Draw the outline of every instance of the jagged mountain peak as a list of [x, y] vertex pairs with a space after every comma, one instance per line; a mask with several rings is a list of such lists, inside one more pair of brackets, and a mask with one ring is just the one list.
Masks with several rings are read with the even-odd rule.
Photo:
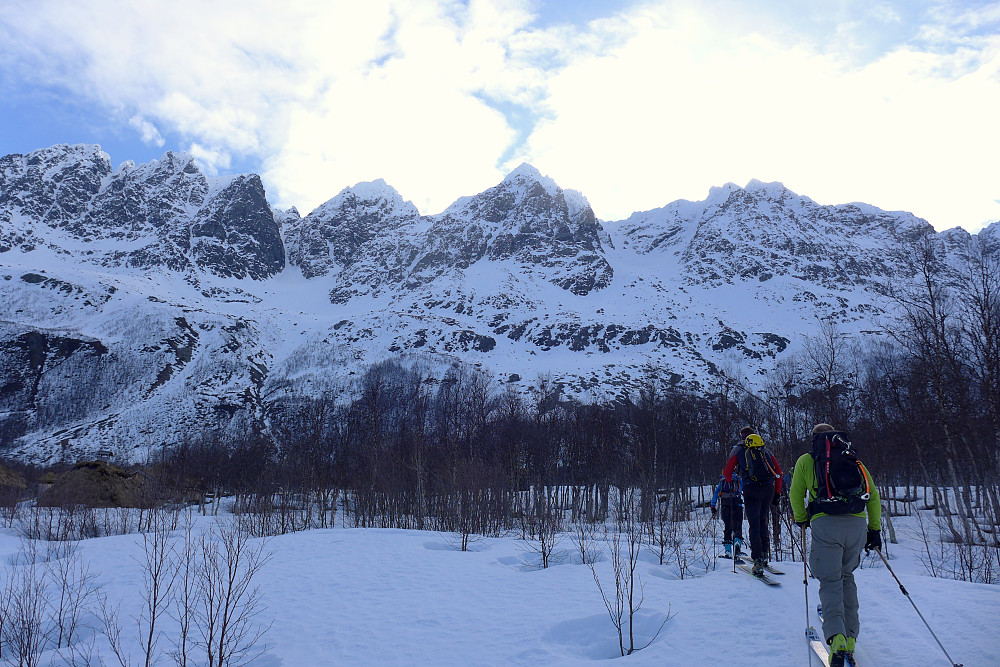
[[741, 186], [733, 182], [728, 182], [720, 186], [714, 186], [709, 189], [708, 196], [702, 202], [708, 204], [724, 202], [735, 194], [748, 194], [758, 198], [778, 200], [788, 197], [797, 198], [801, 196], [789, 189], [781, 182], [768, 182], [753, 178], [747, 182], [746, 186]]
[[183, 170], [192, 168], [201, 171], [196, 157], [191, 154], [184, 151], [177, 151], [169, 150], [158, 160], [151, 161], [151, 164], [160, 163], [172, 169], [179, 170]]
[[[732, 193], [741, 190], [740, 186], [732, 182], [728, 182], [721, 186], [715, 186], [711, 187], [705, 202], [722, 202], [728, 199]], [[689, 201], [687, 200], [678, 200], [681, 201]]]
[[46, 183], [48, 188], [58, 185], [66, 178], [75, 183], [83, 179], [90, 180], [102, 178], [111, 173], [112, 169], [109, 155], [96, 144], [59, 144], [35, 150], [25, 154], [10, 154], [0, 157], [0, 188], [10, 194], [16, 181], [20, 181], [20, 187], [29, 187], [32, 182]]
[[583, 193], [577, 190], [569, 189], [563, 191], [564, 196], [570, 218], [575, 218], [580, 212], [589, 212], [590, 215], [593, 215], [591, 206], [588, 200]]
[[193, 155], [185, 152], [167, 151], [161, 158], [138, 164], [131, 160], [123, 162], [113, 173], [113, 178], [128, 181], [145, 181], [150, 187], [163, 186], [173, 187], [186, 180], [190, 183], [198, 183], [204, 194], [208, 194], [210, 189], [213, 194], [226, 187], [238, 177], [224, 176], [207, 177]]
[[502, 184], [536, 183], [542, 186], [549, 195], [554, 196], [562, 190], [552, 178], [543, 175], [537, 168], [526, 162], [522, 162], [503, 179]]
[[110, 172], [110, 156], [97, 144], [57, 144], [52, 146], [31, 151], [24, 156], [30, 164], [43, 162], [53, 166], [62, 163], [79, 163], [90, 161], [107, 165]]
[[223, 277], [260, 279], [282, 270], [284, 263], [284, 251], [258, 175], [206, 177], [192, 154], [168, 150], [160, 159], [138, 164], [127, 160], [112, 172], [110, 157], [95, 144], [55, 145], [23, 156], [0, 157], [0, 248], [17, 248], [28, 254], [42, 248], [98, 266], [145, 270], [159, 267], [188, 274], [193, 281], [195, 268]]
[[384, 179], [380, 178], [369, 181], [357, 182], [354, 186], [346, 188], [341, 192], [352, 192], [357, 196], [364, 199], [393, 198], [399, 195], [398, 191], [387, 183]]
[[988, 240], [989, 243], [1000, 245], [1000, 221], [995, 221], [986, 226], [978, 233], [978, 237], [982, 240]]
[[748, 192], [759, 194], [774, 198], [780, 198], [787, 195], [798, 196], [797, 194], [792, 192], [780, 182], [765, 182], [753, 177], [743, 189]]
[[546, 220], [548, 224], [559, 224], [560, 220], [576, 215], [583, 209], [589, 210], [589, 205], [580, 193], [572, 191], [568, 199], [566, 192], [551, 178], [543, 175], [529, 163], [523, 163], [512, 171], [498, 184], [476, 195], [460, 198], [437, 217], [443, 219], [454, 218], [458, 220], [476, 220], [498, 226], [497, 230], [515, 230], [527, 224], [536, 228], [539, 221]]
[[98, 145], [90, 144], [67, 145], [61, 144], [33, 151], [25, 155], [10, 154], [0, 158], [0, 247], [26, 244], [33, 248], [37, 243], [20, 235], [25, 229], [3, 228], [16, 215], [25, 220], [27, 229], [47, 227], [52, 228], [71, 226], [85, 213], [90, 199], [99, 192], [105, 179], [111, 172], [110, 158]]
[[339, 272], [363, 255], [366, 244], [396, 229], [420, 219], [419, 211], [412, 202], [404, 200], [399, 193], [381, 178], [346, 187], [334, 197], [316, 208], [304, 218], [298, 219], [281, 218], [286, 229], [285, 240], [289, 264], [299, 267], [305, 277], [310, 278]]
[[285, 210], [277, 209], [272, 209], [273, 216], [279, 227], [289, 225], [301, 219], [301, 215], [296, 207], [293, 206]]
[[344, 188], [335, 196], [314, 209], [305, 219], [315, 218], [342, 217], [350, 213], [363, 214], [361, 209], [378, 210], [381, 218], [392, 217], [408, 218], [420, 215], [417, 208], [411, 201], [404, 200], [400, 193], [382, 178], [371, 181], [366, 181]]
[[508, 173], [504, 180], [513, 180], [519, 178], [524, 178], [532, 180], [540, 180], [544, 178], [539, 170], [529, 163], [523, 162]]

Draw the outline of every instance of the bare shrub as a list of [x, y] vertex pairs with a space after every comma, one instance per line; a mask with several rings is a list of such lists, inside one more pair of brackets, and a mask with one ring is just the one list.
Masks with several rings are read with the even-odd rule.
[[3, 575], [4, 586], [0, 590], [0, 660], [2, 660], [4, 655], [4, 648], [6, 641], [5, 630], [7, 627], [11, 604], [12, 604], [12, 597], [8, 590], [13, 580], [12, 574], [4, 569], [0, 571]]
[[205, 651], [210, 667], [233, 667], [244, 664], [263, 654], [265, 648], [257, 645], [271, 625], [263, 626], [256, 620], [264, 611], [259, 588], [253, 581], [274, 554], [267, 550], [265, 541], [252, 542], [250, 529], [238, 517], [209, 529], [203, 534], [199, 547], [199, 572], [194, 623], [197, 633], [195, 643]]
[[600, 549], [596, 541], [599, 527], [597, 523], [581, 519], [573, 524], [573, 528], [571, 534], [571, 540], [580, 556], [582, 564], [591, 565], [596, 562]]
[[33, 507], [23, 514], [18, 525], [18, 531], [21, 536], [29, 539], [51, 541], [75, 541], [102, 536], [97, 517], [97, 513], [93, 508], [71, 505], [64, 507]]
[[157, 623], [168, 607], [170, 600], [170, 595], [177, 573], [174, 564], [174, 551], [170, 531], [171, 523], [169, 514], [161, 510], [155, 510], [149, 513], [147, 528], [147, 532], [142, 533], [143, 552], [139, 563], [142, 568], [142, 592], [143, 606], [137, 621], [144, 658], [144, 667], [149, 667], [157, 662], [158, 655], [157, 646], [158, 640]]
[[663, 498], [658, 500], [652, 507], [652, 520], [650, 524], [650, 542], [649, 547], [651, 552], [659, 558], [659, 565], [663, 565], [670, 554], [677, 546], [677, 523], [671, 520], [672, 509], [670, 505], [671, 494], [664, 494]]
[[171, 615], [178, 625], [178, 634], [170, 655], [178, 667], [185, 667], [189, 664], [191, 647], [191, 635], [196, 608], [198, 584], [198, 543], [194, 535], [194, 523], [192, 511], [186, 510], [179, 543], [173, 552], [174, 583]]
[[1000, 547], [996, 543], [975, 541], [971, 542], [955, 539], [955, 534], [951, 532], [945, 520], [940, 518], [927, 522], [920, 511], [916, 511], [918, 539], [923, 543], [923, 552], [918, 556], [929, 576], [947, 578], [975, 583], [985, 583], [990, 584], [1000, 582]]
[[543, 569], [548, 568], [552, 562], [555, 550], [561, 541], [559, 517], [551, 513], [546, 513], [541, 516], [535, 516], [533, 522], [533, 532], [534, 540], [528, 542], [529, 548], [539, 555]]
[[123, 643], [122, 634], [122, 628], [120, 620], [120, 603], [113, 606], [105, 595], [99, 593], [98, 600], [102, 626], [101, 630], [107, 639], [112, 652], [121, 667], [131, 667], [132, 663], [130, 655]]
[[92, 572], [88, 563], [84, 561], [79, 551], [79, 544], [71, 542], [50, 543], [49, 557], [46, 564], [48, 578], [54, 585], [54, 593], [49, 600], [53, 639], [57, 649], [73, 646], [73, 642], [84, 615], [90, 611], [91, 604], [95, 601], [99, 588], [96, 574]]
[[614, 583], [613, 595], [606, 591], [601, 581], [595, 564], [590, 565], [592, 574], [618, 635], [620, 652], [623, 657], [650, 645], [656, 638], [670, 617], [669, 613], [653, 637], [643, 646], [636, 647], [633, 625], [635, 614], [642, 606], [644, 599], [643, 587], [637, 568], [643, 544], [643, 527], [638, 517], [639, 508], [635, 489], [622, 490], [622, 496], [619, 500], [617, 524], [614, 528], [605, 527], [605, 541], [608, 545], [609, 557]]
[[46, 611], [50, 603], [46, 587], [45, 575], [35, 543], [24, 540], [16, 562], [10, 569], [6, 584], [0, 594], [0, 610], [4, 611], [0, 625], [0, 645], [6, 646], [6, 650], [12, 653], [11, 660], [21, 667], [37, 667], [47, 640], [45, 627]]
[[533, 506], [524, 513], [520, 520], [522, 524], [522, 534], [526, 536], [525, 543], [525, 549], [538, 554], [543, 569], [547, 569], [552, 562], [555, 549], [561, 541], [562, 515], [560, 510], [556, 506], [547, 490], [543, 488], [535, 488]]
[[695, 519], [687, 524], [689, 549], [695, 555], [694, 564], [701, 564], [706, 573], [713, 568], [716, 558], [716, 536], [714, 530], [713, 521], [709, 518]]

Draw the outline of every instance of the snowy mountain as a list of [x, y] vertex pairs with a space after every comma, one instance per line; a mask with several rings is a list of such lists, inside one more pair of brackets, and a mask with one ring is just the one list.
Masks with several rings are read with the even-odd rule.
[[[460, 199], [439, 215], [424, 215], [381, 179], [347, 188], [303, 218], [296, 210], [272, 211], [258, 176], [208, 178], [189, 155], [169, 152], [158, 162], [114, 168], [98, 146], [56, 146], [0, 159], [0, 449], [28, 458], [45, 459], [110, 447], [126, 455], [133, 449], [154, 448], [192, 431], [245, 419], [266, 421], [267, 407], [284, 396], [340, 390], [367, 365], [395, 356], [424, 365], [432, 379], [453, 363], [469, 364], [522, 391], [546, 373], [570, 395], [598, 398], [632, 388], [651, 373], [665, 382], [710, 383], [720, 369], [756, 380], [816, 328], [819, 318], [832, 318], [847, 332], [871, 331], [887, 306], [879, 293], [887, 283], [910, 280], [913, 243], [925, 237], [958, 258], [970, 236], [959, 228], [938, 234], [922, 219], [861, 204], [822, 206], [773, 182], [713, 188], [704, 202], [680, 201], [618, 221], [600, 222], [582, 194], [561, 187], [526, 163], [485, 192]], [[981, 233], [996, 236], [997, 224]]]

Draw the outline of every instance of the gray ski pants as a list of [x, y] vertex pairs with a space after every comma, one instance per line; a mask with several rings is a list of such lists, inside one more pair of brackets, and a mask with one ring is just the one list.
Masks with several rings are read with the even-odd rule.
[[860, 563], [861, 552], [867, 539], [867, 518], [851, 515], [828, 515], [818, 517], [811, 522], [812, 539], [809, 560], [812, 573], [819, 581], [819, 596], [823, 611], [823, 635], [827, 640], [838, 634], [857, 638], [860, 627], [858, 594], [853, 573]]

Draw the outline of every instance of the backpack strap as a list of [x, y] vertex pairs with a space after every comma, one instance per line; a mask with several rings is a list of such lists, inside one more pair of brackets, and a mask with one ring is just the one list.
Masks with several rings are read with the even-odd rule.
[[864, 492], [860, 496], [860, 498], [866, 501], [870, 499], [871, 495], [871, 487], [869, 478], [860, 460], [855, 459], [855, 460], [864, 483]]
[[824, 446], [825, 452], [825, 456], [823, 457], [824, 463], [820, 472], [825, 479], [825, 485], [823, 485], [826, 491], [826, 499], [832, 499], [830, 473], [830, 462], [832, 442], [830, 436], [824, 438], [825, 442]]
[[773, 465], [774, 459], [773, 455], [765, 448], [761, 451], [763, 452], [765, 465], [770, 473], [775, 480], [779, 477]]

